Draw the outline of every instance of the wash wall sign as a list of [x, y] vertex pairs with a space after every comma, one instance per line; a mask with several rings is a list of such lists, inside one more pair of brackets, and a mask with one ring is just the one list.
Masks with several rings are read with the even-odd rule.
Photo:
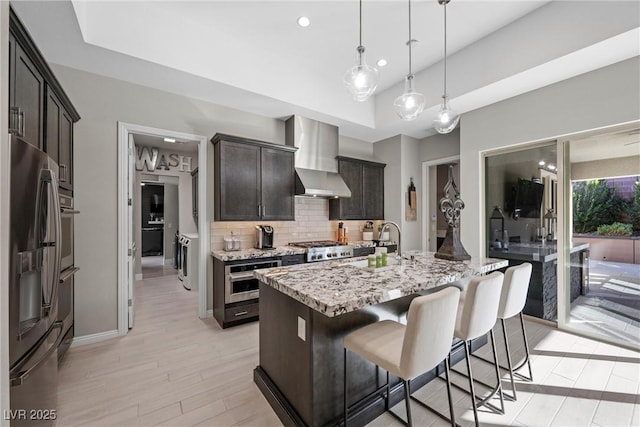
[[177, 170], [180, 172], [192, 172], [192, 157], [170, 152], [161, 152], [157, 147], [137, 146], [136, 149], [137, 154], [136, 158], [135, 167], [137, 171], [144, 171], [153, 172], [157, 170]]

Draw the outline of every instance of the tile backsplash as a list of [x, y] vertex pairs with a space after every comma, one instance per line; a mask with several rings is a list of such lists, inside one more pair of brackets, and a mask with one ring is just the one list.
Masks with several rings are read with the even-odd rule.
[[[295, 221], [270, 221], [248, 222], [215, 221], [210, 223], [211, 250], [223, 250], [224, 236], [230, 236], [231, 232], [240, 239], [242, 249], [253, 248], [256, 242], [255, 233], [255, 225], [262, 224], [271, 225], [274, 229], [274, 245], [279, 246], [286, 245], [291, 242], [318, 240], [337, 240], [338, 220], [329, 220], [329, 199], [322, 199], [302, 197], [295, 197]], [[347, 228], [349, 240], [362, 240], [362, 229], [367, 221], [342, 221]], [[381, 221], [374, 221], [376, 230]]]

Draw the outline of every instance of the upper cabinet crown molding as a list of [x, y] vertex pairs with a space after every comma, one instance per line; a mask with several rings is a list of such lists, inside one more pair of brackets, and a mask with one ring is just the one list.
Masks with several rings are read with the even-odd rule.
[[14, 36], [16, 41], [20, 44], [43, 77], [48, 85], [50, 85], [71, 117], [73, 122], [77, 122], [81, 117], [47, 63], [41, 52], [36, 45], [14, 10], [10, 7], [10, 33]]
[[257, 146], [277, 149], [285, 151], [295, 152], [298, 148], [292, 146], [263, 141], [231, 135], [227, 134], [217, 133], [212, 137], [211, 141], [214, 145], [221, 141], [234, 142], [245, 144], [249, 144]]
[[15, 12], [10, 7], [9, 62], [9, 124], [10, 132], [47, 153], [59, 166], [58, 176], [60, 191], [68, 196], [72, 196], [73, 186], [73, 126], [80, 116]]

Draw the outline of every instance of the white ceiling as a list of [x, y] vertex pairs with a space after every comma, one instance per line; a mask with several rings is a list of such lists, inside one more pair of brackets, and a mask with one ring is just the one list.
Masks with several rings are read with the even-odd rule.
[[575, 163], [599, 160], [604, 159], [628, 157], [637, 156], [640, 160], [640, 129], [623, 131], [591, 136], [584, 138], [571, 141], [570, 148], [570, 155], [571, 163]]
[[[342, 85], [342, 75], [356, 61], [358, 2], [354, 0], [330, 1], [135, 1], [11, 2], [46, 57], [52, 62], [279, 119], [296, 113], [340, 126], [340, 134], [373, 142], [400, 133], [420, 138], [433, 134], [431, 123], [442, 94], [442, 7], [434, 0], [413, 0], [413, 37], [421, 40], [412, 51], [417, 90], [427, 97], [427, 109], [415, 122], [403, 122], [393, 113], [392, 100], [402, 92], [402, 78], [407, 72], [407, 1], [363, 1], [363, 38], [369, 64], [384, 57], [390, 64], [380, 70], [381, 78], [376, 97], [364, 103], [353, 102]], [[629, 58], [640, 54], [640, 7], [637, 1], [452, 0], [447, 8], [449, 55], [448, 85], [453, 107], [461, 113]], [[311, 19], [311, 26], [305, 29], [296, 26], [296, 19], [304, 14]]]

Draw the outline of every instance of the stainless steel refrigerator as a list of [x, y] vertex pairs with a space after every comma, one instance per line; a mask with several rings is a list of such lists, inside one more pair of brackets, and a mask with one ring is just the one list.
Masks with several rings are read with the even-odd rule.
[[58, 194], [58, 165], [43, 152], [17, 137], [11, 138], [10, 241], [9, 333], [10, 373], [10, 417], [12, 426], [25, 425], [51, 425], [56, 416], [57, 392], [57, 349], [62, 330], [62, 322], [57, 321], [57, 293], [60, 276], [61, 249], [59, 244], [61, 235], [60, 210]]

